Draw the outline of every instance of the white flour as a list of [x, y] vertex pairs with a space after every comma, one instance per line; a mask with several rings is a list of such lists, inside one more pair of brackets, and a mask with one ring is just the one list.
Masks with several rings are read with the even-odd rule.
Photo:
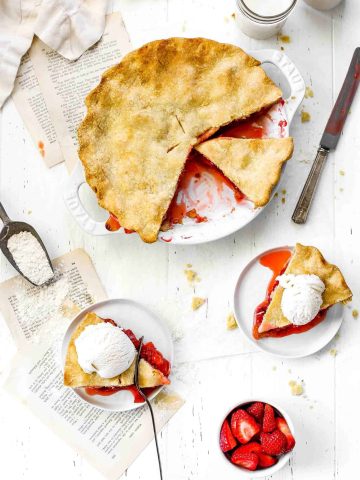
[[12, 235], [8, 241], [7, 246], [15, 262], [22, 273], [35, 285], [42, 285], [53, 277], [53, 272], [50, 266], [46, 255], [42, 247], [36, 238], [29, 232], [24, 231], [17, 234]]

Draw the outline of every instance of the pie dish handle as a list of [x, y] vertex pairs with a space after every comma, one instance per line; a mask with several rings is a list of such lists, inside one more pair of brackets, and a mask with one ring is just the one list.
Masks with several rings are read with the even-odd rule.
[[93, 219], [85, 208], [81, 200], [79, 192], [81, 186], [86, 183], [83, 168], [81, 162], [78, 163], [70, 177], [68, 182], [65, 188], [64, 199], [66, 205], [72, 215], [85, 232], [94, 235], [107, 235], [113, 233], [106, 229], [104, 221], [97, 221]]
[[289, 84], [290, 90], [289, 96], [285, 99], [285, 105], [287, 116], [287, 118], [289, 125], [292, 120], [296, 111], [300, 105], [305, 95], [305, 83], [299, 71], [295, 65], [290, 59], [289, 57], [280, 51], [272, 49], [265, 49], [254, 52], [254, 57], [262, 63], [270, 63], [276, 66], [282, 72]]

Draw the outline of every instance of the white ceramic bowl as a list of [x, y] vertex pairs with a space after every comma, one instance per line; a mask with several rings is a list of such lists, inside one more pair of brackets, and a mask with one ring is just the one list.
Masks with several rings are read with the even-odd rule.
[[[247, 478], [251, 479], [260, 478], [273, 475], [284, 467], [291, 457], [293, 450], [281, 456], [276, 464], [271, 467], [260, 470], [251, 471], [233, 464], [226, 458], [225, 454], [221, 451], [219, 442], [218, 440], [219, 450], [224, 462], [224, 473], [232, 471], [232, 479], [234, 475], [233, 471], [239, 470], [239, 478]], [[240, 408], [247, 404], [259, 401], [270, 405], [276, 409], [285, 419], [296, 441], [294, 426], [290, 417], [284, 409], [269, 399], [261, 398], [256, 398], [254, 399], [246, 399], [241, 401], [228, 410], [228, 411], [221, 421], [218, 431], [219, 439], [222, 425], [225, 419], [234, 409]]]
[[[137, 302], [127, 299], [109, 299], [92, 305], [79, 312], [69, 326], [64, 336], [61, 353], [62, 361], [64, 367], [66, 355], [68, 345], [72, 334], [76, 328], [88, 312], [93, 312], [102, 318], [110, 318], [123, 327], [132, 330], [137, 337], [144, 336], [144, 342], [152, 341], [154, 344], [164, 356], [173, 366], [173, 345], [170, 333], [166, 325], [145, 306]], [[142, 407], [145, 403], [134, 403], [132, 394], [125, 390], [120, 391], [110, 396], [88, 395], [84, 388], [75, 388], [74, 391], [81, 399], [87, 403], [104, 410], [117, 411], [126, 411]], [[158, 387], [149, 397], [151, 401], [161, 390], [164, 387]]]
[[[188, 196], [204, 200], [204, 210], [196, 208], [200, 215], [207, 217], [208, 222], [196, 223], [194, 219], [185, 218], [183, 224], [176, 225], [170, 230], [159, 234], [158, 240], [165, 243], [187, 245], [199, 244], [220, 239], [237, 231], [244, 227], [267, 207], [255, 208], [252, 202], [246, 201], [238, 203], [226, 195], [224, 200], [215, 200], [215, 205], [208, 205], [207, 196], [204, 192], [202, 186], [198, 191], [192, 186]], [[273, 138], [289, 136], [289, 128], [294, 115], [304, 96], [305, 90], [305, 83], [293, 62], [282, 51], [267, 49], [249, 52], [265, 66], [269, 64], [276, 68], [268, 72], [276, 84], [285, 81], [290, 89], [284, 104], [280, 103], [273, 106], [270, 112], [272, 120], [268, 122], [268, 136]], [[77, 166], [65, 186], [64, 199], [69, 211], [85, 232], [94, 235], [126, 235], [122, 229], [113, 233], [105, 228], [105, 211], [98, 208], [94, 193], [86, 183], [82, 165], [79, 161]], [[211, 177], [207, 184], [207, 188], [213, 188], [216, 193], [216, 185], [212, 185]], [[272, 197], [280, 186], [280, 181], [272, 193]], [[215, 194], [215, 199], [219, 196]]]

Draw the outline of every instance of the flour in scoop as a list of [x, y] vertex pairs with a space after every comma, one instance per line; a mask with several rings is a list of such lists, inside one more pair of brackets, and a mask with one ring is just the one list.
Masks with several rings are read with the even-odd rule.
[[29, 231], [22, 231], [22, 232], [12, 235], [7, 242], [7, 246], [14, 260], [22, 274], [28, 278], [34, 285], [41, 285], [51, 279], [54, 275], [46, 255], [41, 245], [35, 237]]

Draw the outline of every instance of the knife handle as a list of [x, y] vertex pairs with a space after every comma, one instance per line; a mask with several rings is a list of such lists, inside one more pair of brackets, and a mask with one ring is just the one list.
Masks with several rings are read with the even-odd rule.
[[313, 196], [319, 180], [322, 169], [329, 152], [330, 151], [326, 149], [321, 147], [318, 150], [317, 154], [305, 184], [299, 199], [292, 216], [293, 221], [298, 224], [302, 224], [306, 222]]

